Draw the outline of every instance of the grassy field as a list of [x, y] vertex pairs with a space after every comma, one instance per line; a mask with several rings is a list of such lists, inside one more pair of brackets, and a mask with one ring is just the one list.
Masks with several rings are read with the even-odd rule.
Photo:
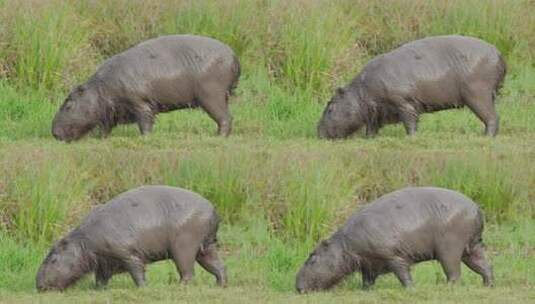
[[[219, 302], [224, 303], [279, 302], [298, 303], [353, 302], [372, 303], [406, 302], [459, 303], [522, 303], [535, 302], [535, 133], [535, 19], [533, 0], [460, 1], [394, 0], [385, 5], [385, 1], [255, 0], [198, 1], [58, 0], [0, 0], [0, 303]], [[302, 296], [293, 293], [295, 274], [319, 239], [326, 238], [362, 204], [386, 193], [408, 185], [432, 185], [459, 190], [477, 201], [485, 211], [487, 222], [484, 237], [495, 272], [496, 285], [493, 289], [483, 288], [479, 277], [464, 267], [460, 285], [448, 287], [438, 263], [425, 263], [412, 268], [416, 287], [405, 291], [391, 274], [380, 278], [371, 292], [360, 291], [360, 276], [353, 276], [331, 291]], [[199, 268], [191, 286], [179, 286], [177, 273], [169, 261], [148, 266], [148, 287], [137, 291], [127, 274], [114, 277], [106, 290], [94, 291], [92, 277], [87, 277], [65, 293], [37, 294], [34, 287], [35, 272], [52, 243], [79, 223], [80, 218], [97, 205], [126, 190], [144, 184], [168, 184], [195, 190], [213, 202], [223, 219], [219, 235], [222, 254], [229, 272], [229, 288], [217, 288], [213, 278]], [[107, 140], [93, 135], [70, 145], [53, 140], [50, 130], [51, 119], [72, 86], [88, 78], [102, 60], [147, 38], [169, 33], [191, 33], [212, 36], [229, 44], [239, 55], [243, 69], [236, 96], [231, 101], [231, 110], [235, 119], [234, 132], [228, 140], [215, 136], [216, 124], [202, 111], [179, 111], [158, 116], [153, 135], [140, 138], [136, 126], [118, 126]], [[315, 127], [324, 106], [335, 88], [350, 80], [369, 59], [413, 39], [438, 34], [462, 34], [476, 36], [497, 45], [508, 61], [508, 74], [497, 106], [502, 125], [497, 139], [482, 137], [483, 126], [469, 110], [447, 111], [423, 116], [417, 137], [407, 138], [401, 125], [387, 126], [375, 139], [364, 139], [361, 133], [346, 141], [325, 141], [316, 139]]]

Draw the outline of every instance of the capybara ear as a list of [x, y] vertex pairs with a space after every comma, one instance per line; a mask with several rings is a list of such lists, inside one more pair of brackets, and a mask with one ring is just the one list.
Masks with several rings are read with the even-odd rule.
[[341, 87], [337, 88], [337, 94], [340, 95], [344, 95], [345, 93], [345, 89]]
[[320, 241], [322, 242], [320, 243], [322, 247], [328, 247], [330, 243], [330, 241], [328, 240], [322, 240], [324, 241]]

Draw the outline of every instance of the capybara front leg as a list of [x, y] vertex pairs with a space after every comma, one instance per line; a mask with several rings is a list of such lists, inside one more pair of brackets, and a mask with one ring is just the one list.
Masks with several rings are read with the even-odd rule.
[[112, 273], [110, 269], [106, 269], [104, 265], [98, 264], [95, 273], [96, 289], [101, 289], [105, 287], [108, 283], [108, 282], [112, 275]]
[[368, 138], [372, 138], [376, 136], [378, 132], [378, 127], [373, 125], [370, 122], [366, 127], [366, 137]]
[[150, 104], [149, 100], [144, 100], [139, 98], [135, 98], [134, 101], [135, 107], [132, 111], [132, 117], [130, 118], [132, 123], [137, 123], [141, 135], [146, 135], [152, 132], [152, 130], [154, 123], [155, 115], [152, 109], [148, 104]]
[[465, 254], [462, 258], [462, 261], [473, 271], [479, 274], [483, 279], [484, 286], [493, 286], [493, 273], [492, 268], [490, 264], [487, 260], [485, 256], [483, 245], [479, 243], [472, 248], [469, 254]]
[[227, 282], [225, 266], [218, 256], [216, 243], [214, 243], [209, 245], [197, 254], [197, 262], [207, 271], [212, 274], [216, 277], [216, 281], [219, 286], [225, 287]]
[[377, 277], [377, 274], [376, 274], [369, 269], [363, 269], [365, 268], [361, 269], [362, 279], [362, 287], [364, 290], [368, 290], [370, 287], [374, 285]]
[[394, 260], [390, 262], [389, 263], [389, 268], [396, 276], [402, 285], [406, 288], [412, 287], [412, 278], [410, 272], [410, 268], [408, 264], [404, 261], [400, 260]]
[[496, 136], [499, 128], [499, 118], [495, 109], [493, 93], [486, 84], [476, 83], [469, 86], [469, 88], [465, 94], [465, 100], [466, 104], [485, 125], [485, 135], [490, 136]]
[[135, 283], [137, 287], [143, 287], [146, 285], [145, 280], [145, 271], [143, 262], [136, 258], [133, 258], [125, 262], [125, 267], [127, 271], [128, 271]]
[[99, 134], [101, 138], [106, 138], [110, 135], [112, 130], [111, 126], [105, 125], [101, 125], [100, 128], [100, 134]]
[[213, 120], [217, 123], [218, 127], [218, 134], [226, 137], [230, 135], [232, 127], [232, 117], [228, 109], [227, 99], [227, 95], [226, 91], [219, 88], [215, 87], [209, 90], [208, 86], [205, 91], [200, 98], [200, 102], [201, 106]]

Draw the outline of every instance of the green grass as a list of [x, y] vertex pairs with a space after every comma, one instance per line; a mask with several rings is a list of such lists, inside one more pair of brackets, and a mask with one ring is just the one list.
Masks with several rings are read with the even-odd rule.
[[413, 267], [414, 289], [409, 291], [403, 290], [392, 274], [381, 276], [371, 291], [360, 290], [360, 276], [356, 274], [351, 276], [336, 288], [326, 293], [317, 293], [305, 296], [298, 296], [293, 292], [294, 274], [301, 265], [312, 245], [295, 244], [289, 245], [272, 238], [263, 227], [265, 223], [248, 223], [248, 232], [238, 227], [224, 227], [220, 233], [225, 261], [229, 271], [230, 286], [224, 290], [216, 286], [213, 278], [197, 266], [195, 280], [188, 286], [181, 286], [177, 281], [177, 275], [172, 262], [160, 262], [149, 266], [147, 273], [148, 287], [141, 290], [135, 289], [129, 276], [125, 274], [114, 276], [106, 290], [95, 292], [93, 277], [89, 276], [65, 293], [38, 294], [33, 291], [34, 275], [46, 247], [38, 246], [33, 250], [8, 240], [0, 239], [4, 261], [1, 265], [5, 269], [0, 284], [7, 284], [11, 287], [7, 293], [5, 289], [0, 289], [0, 301], [39, 302], [68, 303], [74, 301], [97, 303], [112, 301], [117, 302], [135, 301], [201, 303], [207, 301], [241, 303], [254, 301], [276, 303], [281, 301], [322, 303], [333, 300], [345, 302], [360, 300], [366, 303], [394, 303], [400, 301], [443, 303], [487, 301], [491, 303], [502, 303], [506, 300], [515, 303], [527, 303], [535, 299], [535, 293], [531, 290], [535, 282], [535, 263], [533, 257], [533, 223], [523, 222], [503, 226], [489, 225], [486, 236], [489, 257], [495, 269], [496, 287], [491, 289], [482, 287], [481, 278], [463, 266], [461, 281], [456, 287], [447, 286], [439, 264], [434, 262], [423, 263]]
[[[91, 278], [83, 281], [65, 295], [36, 295], [33, 290], [35, 272], [50, 243], [76, 224], [92, 207], [123, 191], [142, 184], [169, 184], [193, 189], [213, 201], [224, 220], [220, 233], [221, 249], [231, 277], [229, 290], [218, 290], [210, 276], [199, 269], [193, 288], [177, 287], [177, 275], [170, 261], [149, 266], [150, 291], [155, 287], [156, 299], [165, 301], [184, 293], [190, 295], [183, 300], [204, 299], [207, 293], [224, 299], [231, 292], [244, 302], [253, 298], [275, 301], [294, 298], [292, 289], [296, 272], [318, 239], [327, 237], [361, 204], [404, 185], [435, 185], [460, 190], [477, 200], [486, 212], [488, 220], [485, 239], [496, 272], [497, 287], [487, 292], [480, 285], [480, 278], [466, 269], [459, 288], [448, 289], [439, 266], [435, 262], [414, 266], [414, 276], [418, 286], [414, 292], [423, 300], [438, 300], [436, 293], [444, 295], [446, 289], [459, 299], [473, 293], [485, 294], [489, 299], [509, 297], [512, 289], [519, 292], [518, 299], [526, 299], [535, 281], [533, 228], [535, 167], [531, 163], [534, 150], [523, 145], [527, 138], [506, 136], [489, 139], [476, 134], [441, 138], [434, 133], [411, 139], [389, 136], [372, 140], [358, 139], [336, 143], [305, 139], [278, 140], [245, 138], [240, 136], [224, 139], [206, 135], [156, 133], [147, 138], [117, 134], [105, 140], [91, 139], [68, 145], [45, 139], [3, 141], [0, 151], [3, 194], [0, 201], [4, 227], [0, 245], [5, 275], [0, 283], [0, 294], [9, 299], [56, 301], [58, 297], [66, 301], [72, 297], [83, 299], [94, 292]], [[369, 294], [358, 290], [359, 278], [352, 279], [333, 291], [336, 297], [349, 298], [360, 294], [371, 301], [387, 297], [402, 299], [408, 296], [392, 276], [385, 276]], [[125, 275], [115, 278], [108, 290], [92, 296], [101, 300], [116, 299], [131, 289], [130, 296], [139, 301], [153, 299], [149, 291], [135, 291], [130, 278]], [[253, 294], [239, 295], [242, 288], [253, 290]], [[321, 302], [325, 295], [317, 294], [310, 298]]]
[[[404, 302], [463, 303], [467, 302], [526, 303], [535, 301], [535, 147], [535, 14], [532, 0], [460, 1], [394, 0], [385, 5], [384, 1], [260, 0], [197, 1], [59, 0], [0, 0], [0, 274], [0, 302], [189, 302], [282, 302], [297, 303], [352, 302], [375, 303]], [[384, 276], [369, 293], [359, 290], [360, 278], [354, 275], [332, 291], [300, 297], [293, 292], [295, 273], [319, 239], [327, 237], [361, 205], [391, 191], [409, 185], [434, 185], [462, 191], [481, 205], [488, 221], [484, 237], [496, 274], [496, 288], [482, 288], [479, 277], [463, 267], [462, 283], [454, 287], [447, 286], [437, 263], [418, 264], [413, 270], [416, 288], [405, 292], [392, 275]], [[179, 286], [174, 266], [168, 261], [148, 266], [149, 287], [137, 291], [127, 274], [115, 277], [106, 291], [95, 291], [90, 276], [65, 293], [37, 294], [34, 289], [35, 272], [51, 244], [77, 224], [90, 209], [122, 192], [142, 184], [168, 184], [195, 190], [212, 201], [223, 219], [220, 232], [221, 250], [231, 276], [228, 289], [220, 289], [200, 267], [192, 286]], [[191, 33], [211, 36], [229, 44], [237, 52], [243, 67], [237, 94], [230, 101], [235, 124], [230, 139], [215, 137], [216, 125], [203, 111], [179, 111], [159, 116], [152, 135], [140, 138], [136, 126], [120, 126], [105, 140], [93, 135], [70, 145], [53, 140], [50, 130], [52, 117], [71, 87], [90, 76], [102, 60], [147, 38], [173, 33]], [[423, 115], [416, 138], [407, 138], [401, 125], [384, 127], [375, 139], [364, 139], [361, 133], [346, 141], [323, 141], [316, 139], [316, 124], [334, 89], [352, 79], [368, 60], [409, 40], [439, 34], [465, 34], [479, 37], [497, 45], [507, 59], [508, 73], [497, 107], [501, 118], [500, 133], [496, 139], [482, 137], [483, 124], [467, 109]]]

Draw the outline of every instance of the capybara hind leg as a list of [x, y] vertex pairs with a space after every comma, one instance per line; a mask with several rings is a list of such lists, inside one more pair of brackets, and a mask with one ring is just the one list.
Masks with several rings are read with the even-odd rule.
[[232, 125], [232, 117], [229, 111], [228, 106], [227, 99], [228, 97], [226, 91], [222, 89], [217, 86], [212, 86], [206, 85], [200, 97], [200, 102], [201, 106], [207, 113], [218, 125], [218, 134], [222, 136], [227, 136], [231, 133]]
[[454, 284], [459, 280], [461, 273], [461, 259], [463, 252], [464, 248], [463, 243], [455, 234], [445, 234], [442, 238], [436, 250], [436, 258], [440, 263], [447, 278], [448, 283]]
[[479, 274], [483, 278], [483, 282], [485, 286], [493, 286], [493, 273], [492, 268], [485, 256], [483, 245], [480, 243], [471, 248], [470, 253], [466, 253], [462, 258], [462, 261], [473, 271]]
[[138, 126], [139, 130], [142, 135], [146, 135], [152, 132], [153, 126], [153, 121], [150, 121], [145, 120], [141, 121], [138, 121]]
[[464, 96], [466, 104], [485, 125], [485, 135], [490, 136], [496, 136], [499, 128], [499, 118], [496, 112], [494, 103], [493, 92], [486, 84], [476, 83], [469, 86]]
[[213, 243], [204, 248], [197, 253], [197, 262], [207, 271], [212, 274], [216, 277], [216, 281], [218, 285], [223, 287], [226, 286], [226, 282], [227, 282], [225, 266], [218, 256], [216, 243]]
[[453, 252], [448, 252], [438, 257], [440, 263], [447, 278], [448, 283], [454, 284], [459, 280], [461, 272], [461, 259], [460, 255], [452, 253]]
[[[183, 246], [175, 245], [171, 251], [172, 257], [178, 272], [179, 272], [181, 279], [181, 283], [187, 284], [194, 276], [194, 266], [198, 250], [199, 248], [188, 245]], [[183, 244], [181, 241], [179, 244]]]
[[407, 135], [412, 136], [416, 135], [418, 121], [418, 117], [412, 113], [402, 113], [401, 115], [400, 113], [400, 118], [402, 121], [406, 131]]

